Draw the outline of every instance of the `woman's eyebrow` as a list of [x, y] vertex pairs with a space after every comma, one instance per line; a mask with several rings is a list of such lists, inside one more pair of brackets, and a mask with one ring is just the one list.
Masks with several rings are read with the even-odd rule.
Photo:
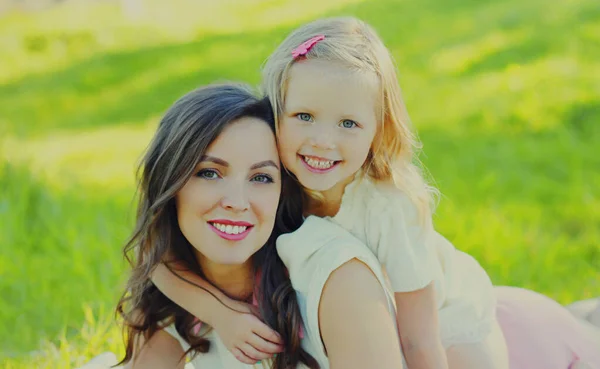
[[[206, 161], [215, 163], [224, 167], [229, 167], [229, 163], [222, 159], [215, 157], [207, 155], [205, 155], [201, 157], [200, 162], [206, 162]], [[265, 167], [271, 166], [279, 170], [279, 167], [274, 161], [270, 160], [266, 160], [253, 164], [250, 168], [250, 170], [253, 170]]]
[[257, 163], [251, 166], [250, 169], [253, 170], [265, 167], [270, 166], [274, 167], [279, 170], [279, 167], [274, 161], [270, 160], [266, 160]]
[[201, 157], [200, 162], [209, 161], [207, 162], [212, 162], [219, 165], [226, 167], [230, 166], [229, 165], [225, 160], [219, 158], [206, 155], [205, 155]]

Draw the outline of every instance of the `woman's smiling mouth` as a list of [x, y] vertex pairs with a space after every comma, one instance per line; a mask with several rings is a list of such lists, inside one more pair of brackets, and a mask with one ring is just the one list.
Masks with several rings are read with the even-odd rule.
[[247, 236], [254, 226], [250, 223], [241, 221], [233, 221], [225, 219], [217, 219], [208, 221], [210, 228], [218, 235], [226, 240], [237, 241], [244, 239]]

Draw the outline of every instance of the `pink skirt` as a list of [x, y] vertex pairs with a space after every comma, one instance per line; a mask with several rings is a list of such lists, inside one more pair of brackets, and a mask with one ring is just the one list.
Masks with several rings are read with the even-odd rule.
[[528, 290], [511, 287], [495, 287], [498, 301], [497, 312], [497, 317], [506, 339], [509, 353], [510, 369], [570, 369], [579, 361], [586, 363], [590, 368], [600, 369], [600, 329], [580, 321], [561, 305], [546, 296]]

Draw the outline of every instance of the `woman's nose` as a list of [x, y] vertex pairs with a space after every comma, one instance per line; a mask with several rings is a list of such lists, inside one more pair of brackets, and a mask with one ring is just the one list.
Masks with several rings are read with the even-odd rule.
[[249, 209], [249, 201], [246, 189], [244, 185], [240, 183], [233, 182], [223, 185], [223, 195], [221, 201], [222, 207], [230, 211], [237, 212], [241, 212], [245, 211]]

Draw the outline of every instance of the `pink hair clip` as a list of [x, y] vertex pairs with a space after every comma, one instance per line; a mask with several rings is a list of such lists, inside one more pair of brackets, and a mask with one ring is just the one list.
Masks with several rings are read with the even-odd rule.
[[292, 51], [292, 54], [293, 58], [297, 58], [300, 56], [305, 56], [311, 49], [314, 45], [320, 41], [321, 41], [326, 38], [325, 37], [324, 35], [317, 35], [304, 42], [297, 47]]

